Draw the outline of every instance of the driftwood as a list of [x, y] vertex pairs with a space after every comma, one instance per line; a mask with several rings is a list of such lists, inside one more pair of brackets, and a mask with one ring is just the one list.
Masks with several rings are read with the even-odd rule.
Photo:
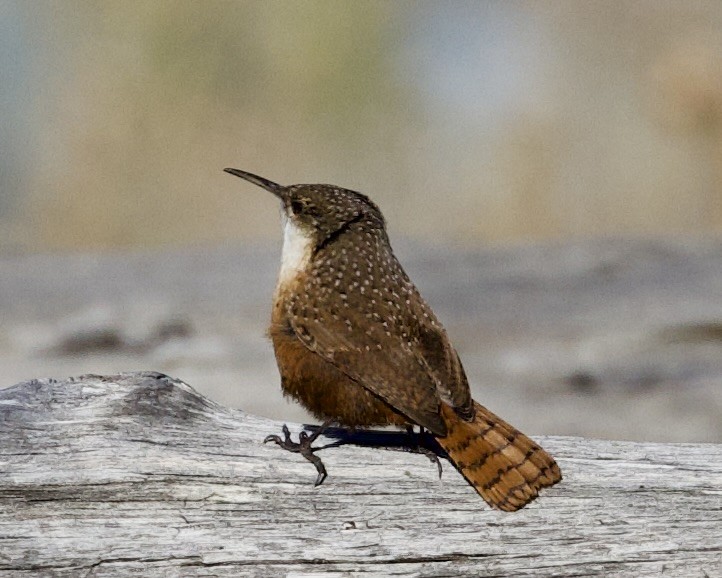
[[594, 575], [653, 576], [722, 576], [722, 446], [711, 444], [660, 444], [594, 440], [566, 437], [537, 438], [559, 461], [565, 480], [520, 512], [509, 514], [491, 510], [447, 463], [440, 482], [435, 466], [424, 456], [348, 444], [321, 452], [330, 474], [324, 485], [314, 489], [315, 469], [301, 457], [261, 443], [266, 434], [278, 433], [282, 424], [219, 406], [196, 393], [189, 385], [157, 373], [134, 373], [106, 377], [86, 376], [65, 381], [35, 380], [0, 391], [0, 576], [344, 576], [365, 575], [424, 576], [571, 576]]

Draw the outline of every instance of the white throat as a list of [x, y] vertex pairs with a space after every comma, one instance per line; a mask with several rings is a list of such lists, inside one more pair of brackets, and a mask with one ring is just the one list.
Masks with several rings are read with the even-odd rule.
[[281, 264], [278, 281], [278, 285], [281, 286], [295, 279], [299, 272], [305, 270], [311, 257], [312, 249], [312, 237], [308, 235], [301, 229], [289, 218], [282, 213], [283, 241]]

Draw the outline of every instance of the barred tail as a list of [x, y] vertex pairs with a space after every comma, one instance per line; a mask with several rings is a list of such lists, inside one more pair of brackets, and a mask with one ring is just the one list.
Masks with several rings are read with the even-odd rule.
[[542, 488], [552, 486], [562, 479], [561, 471], [552, 457], [525, 435], [479, 404], [475, 402], [475, 419], [470, 422], [463, 421], [449, 406], [442, 404], [442, 413], [448, 429], [448, 435], [437, 438], [455, 466], [490, 506], [505, 511], [516, 511], [535, 499]]

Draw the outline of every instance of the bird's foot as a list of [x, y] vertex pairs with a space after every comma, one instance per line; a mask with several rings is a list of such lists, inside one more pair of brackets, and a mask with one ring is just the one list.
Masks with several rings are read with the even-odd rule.
[[427, 457], [431, 462], [437, 466], [439, 479], [441, 479], [443, 471], [442, 465], [438, 455], [435, 451], [425, 446], [422, 438], [425, 434], [423, 427], [418, 434], [414, 431], [412, 426], [407, 426], [407, 432], [410, 438], [410, 443], [407, 451], [414, 453], [418, 453]]
[[304, 431], [300, 431], [298, 443], [293, 441], [288, 427], [284, 424], [282, 430], [283, 438], [277, 435], [269, 435], [264, 439], [264, 443], [273, 442], [288, 451], [295, 453], [299, 453], [314, 465], [318, 474], [314, 486], [318, 486], [322, 484], [327, 476], [327, 471], [321, 459], [313, 453], [321, 448], [313, 448], [312, 444], [323, 432], [330, 423], [330, 422], [325, 423], [310, 436]]

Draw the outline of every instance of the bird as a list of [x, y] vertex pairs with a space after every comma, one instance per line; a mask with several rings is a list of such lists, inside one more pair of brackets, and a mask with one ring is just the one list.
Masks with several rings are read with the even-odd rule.
[[311, 436], [302, 431], [298, 442], [292, 442], [287, 426], [283, 428], [284, 437], [270, 436], [266, 439], [305, 456], [318, 470], [317, 486], [326, 478], [326, 470], [311, 444], [331, 423], [351, 429], [379, 426], [418, 427], [432, 435], [458, 471], [492, 508], [515, 512], [536, 498], [541, 490], [562, 480], [561, 470], [553, 458], [534, 441], [474, 400], [459, 356], [440, 321], [414, 285], [393, 252], [386, 229], [386, 222], [378, 206], [367, 195], [329, 184], [300, 184], [284, 186], [240, 169], [228, 168], [224, 171], [271, 192], [280, 202], [283, 237], [281, 264], [273, 297], [269, 334], [280, 373], [282, 392], [300, 403], [324, 424]]

